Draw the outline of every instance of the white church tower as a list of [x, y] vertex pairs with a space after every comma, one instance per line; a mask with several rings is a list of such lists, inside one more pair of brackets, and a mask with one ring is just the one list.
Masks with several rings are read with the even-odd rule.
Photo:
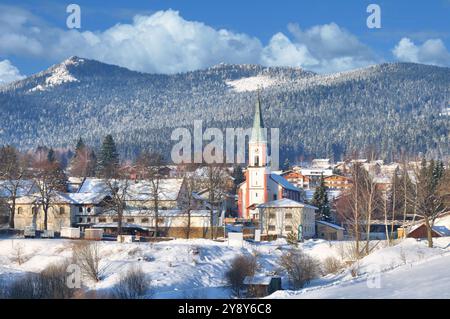
[[256, 205], [267, 202], [267, 189], [268, 177], [270, 173], [270, 169], [268, 165], [267, 135], [262, 116], [261, 107], [261, 101], [258, 95], [258, 100], [255, 107], [254, 123], [253, 124], [249, 145], [249, 157], [248, 161], [249, 165], [246, 172], [246, 187], [243, 198], [240, 199], [242, 203], [241, 208], [241, 217], [246, 218], [251, 218], [248, 207], [252, 205]]

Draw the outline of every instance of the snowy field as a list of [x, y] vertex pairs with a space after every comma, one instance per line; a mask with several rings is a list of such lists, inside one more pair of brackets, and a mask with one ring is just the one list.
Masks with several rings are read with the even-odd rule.
[[[89, 290], [108, 293], [118, 281], [121, 275], [131, 267], [139, 266], [150, 278], [152, 290], [148, 293], [148, 298], [231, 298], [231, 290], [227, 285], [224, 275], [234, 257], [239, 254], [257, 254], [260, 267], [258, 273], [265, 274], [281, 273], [278, 261], [282, 253], [292, 247], [283, 240], [255, 244], [245, 243], [245, 247], [233, 247], [224, 242], [217, 242], [209, 240], [174, 240], [169, 242], [120, 244], [115, 242], [100, 242], [101, 266], [104, 270], [101, 282], [95, 283], [85, 279], [82, 284]], [[392, 247], [385, 247], [385, 242], [379, 242], [372, 253], [358, 263], [357, 277], [353, 278], [351, 269], [347, 268], [334, 275], [328, 275], [315, 280], [301, 291], [280, 291], [273, 294], [271, 298], [427, 298], [450, 298], [450, 238], [443, 238], [435, 241], [438, 248], [428, 249], [425, 241], [419, 242], [413, 239], [406, 240]], [[27, 272], [38, 272], [53, 264], [62, 262], [70, 258], [73, 241], [67, 240], [0, 238], [0, 277], [11, 281]], [[311, 240], [299, 245], [304, 251], [321, 261], [330, 256], [345, 260], [344, 253], [349, 242], [329, 242], [322, 240]], [[367, 288], [367, 277], [380, 273], [380, 288]], [[19, 265], [16, 256], [19, 249], [25, 260]], [[283, 286], [287, 287], [288, 283], [287, 278], [283, 276]]]

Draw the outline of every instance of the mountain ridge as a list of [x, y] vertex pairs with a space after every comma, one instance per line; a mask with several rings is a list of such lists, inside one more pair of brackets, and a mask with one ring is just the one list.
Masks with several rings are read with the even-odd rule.
[[230, 127], [250, 127], [256, 89], [262, 85], [263, 110], [267, 126], [281, 128], [281, 153], [290, 157], [298, 155], [341, 158], [344, 153], [371, 145], [375, 147], [382, 157], [389, 158], [402, 149], [411, 153], [424, 152], [447, 155], [450, 129], [448, 117], [439, 116], [441, 109], [446, 107], [450, 94], [450, 68], [410, 63], [387, 63], [335, 74], [321, 75], [298, 68], [220, 64], [206, 69], [171, 75], [143, 73], [81, 57], [72, 57], [34, 75], [0, 88], [0, 110], [4, 115], [1, 120], [0, 144], [10, 143], [22, 148], [30, 148], [45, 144], [56, 147], [71, 146], [79, 136], [98, 147], [104, 135], [110, 133], [114, 135], [124, 157], [132, 157], [142, 148], [157, 149], [167, 153], [174, 142], [170, 141], [171, 130], [179, 126], [192, 127], [194, 119], [203, 119], [205, 126]]

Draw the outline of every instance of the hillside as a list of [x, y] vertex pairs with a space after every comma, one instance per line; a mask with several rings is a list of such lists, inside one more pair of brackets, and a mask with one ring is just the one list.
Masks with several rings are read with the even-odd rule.
[[269, 68], [253, 65], [220, 65], [204, 70], [174, 75], [145, 74], [91, 60], [73, 57], [40, 73], [9, 85], [0, 89], [0, 144], [10, 143], [24, 149], [46, 144], [56, 147], [71, 146], [80, 135], [89, 143], [98, 146], [104, 135], [113, 134], [123, 155], [133, 157], [139, 149], [148, 147], [168, 152], [173, 144], [170, 140], [171, 131], [179, 126], [192, 127], [195, 119], [202, 119], [205, 127], [250, 127], [257, 88], [263, 87], [264, 118], [267, 126], [280, 128], [282, 154], [340, 158], [344, 152], [373, 145], [378, 149], [382, 157], [390, 157], [402, 148], [413, 153], [429, 151], [435, 155], [449, 154], [449, 117], [439, 115], [448, 104], [450, 93], [450, 69], [425, 65], [401, 63], [379, 65], [349, 72], [330, 75], [319, 75], [296, 68]]

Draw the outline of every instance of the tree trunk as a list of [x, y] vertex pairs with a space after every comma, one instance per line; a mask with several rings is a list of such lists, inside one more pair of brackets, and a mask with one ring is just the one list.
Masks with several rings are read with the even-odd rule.
[[14, 229], [15, 228], [15, 224], [14, 222], [16, 205], [15, 204], [15, 195], [12, 200], [12, 202], [10, 208], [9, 226], [10, 229]]
[[428, 246], [429, 248], [433, 248], [433, 244], [432, 229], [430, 222], [427, 216], [425, 219], [425, 223], [427, 230], [427, 234]]
[[[159, 205], [158, 207], [159, 202], [157, 198], [154, 197], [154, 201], [155, 217], [155, 230], [154, 237], [158, 237], [159, 229]], [[156, 195], [154, 194], [154, 196], [158, 196]]]
[[43, 207], [44, 213], [44, 230], [47, 230], [48, 228], [48, 208], [45, 204]]
[[121, 207], [119, 207], [118, 210], [118, 222], [117, 233], [118, 235], [122, 235], [122, 224], [123, 212]]

